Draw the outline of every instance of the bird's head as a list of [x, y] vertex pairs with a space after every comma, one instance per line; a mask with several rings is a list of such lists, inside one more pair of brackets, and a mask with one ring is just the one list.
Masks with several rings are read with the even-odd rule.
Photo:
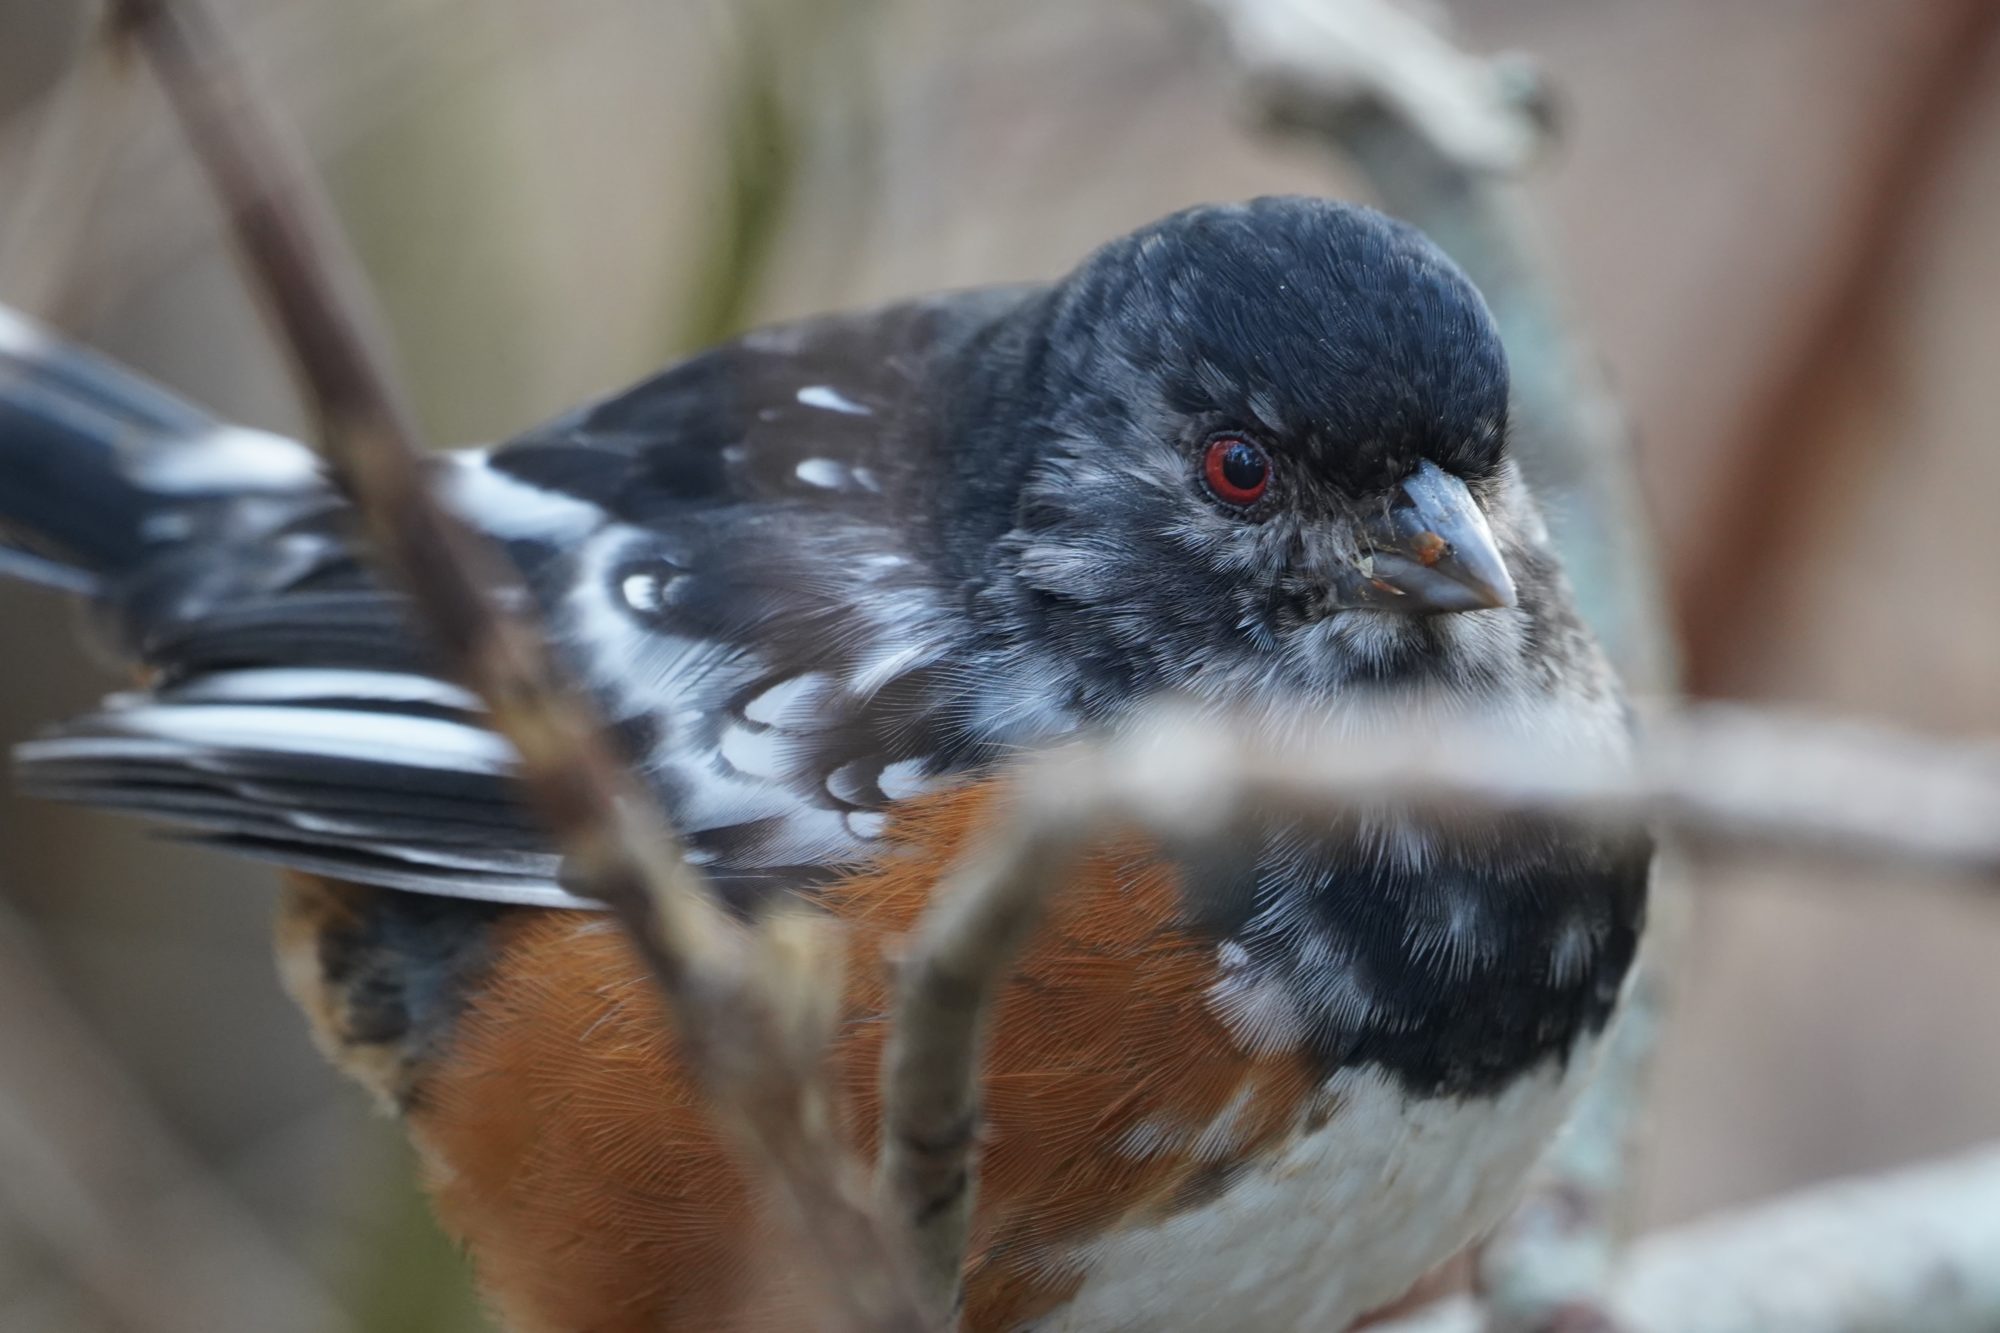
[[1029, 427], [1004, 550], [1014, 581], [1071, 647], [1135, 665], [1153, 686], [1202, 692], [1246, 673], [1324, 688], [1417, 675], [1447, 685], [1517, 648], [1526, 619], [1524, 581], [1547, 571], [1535, 538], [1540, 524], [1506, 455], [1508, 372], [1495, 325], [1480, 295], [1459, 269], [1419, 232], [1364, 208], [1303, 197], [1183, 211], [1099, 250], [1049, 293], [1017, 370]]

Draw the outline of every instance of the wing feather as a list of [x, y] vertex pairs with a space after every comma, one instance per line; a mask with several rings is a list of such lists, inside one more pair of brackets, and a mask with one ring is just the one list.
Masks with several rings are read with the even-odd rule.
[[[936, 460], [926, 365], [1017, 297], [989, 291], [749, 335], [501, 447], [440, 457], [440, 495], [502, 544], [532, 587], [557, 648], [594, 692], [701, 863], [736, 897], [818, 883], [871, 856], [901, 774], [935, 778], [979, 765], [1002, 739], [980, 735], [967, 720], [1006, 711], [969, 702], [973, 682], [993, 694], [996, 674], [976, 663], [954, 595], [918, 549], [910, 511]], [[394, 887], [518, 902], [578, 905], [556, 882], [557, 861], [514, 790], [512, 752], [466, 691], [437, 679], [400, 596], [381, 587], [354, 555], [340, 501], [317, 487], [246, 496], [238, 508], [206, 491], [185, 535], [104, 595], [126, 643], [153, 671], [153, 683], [16, 750], [20, 773], [33, 792], [167, 818], [199, 839], [304, 870]]]

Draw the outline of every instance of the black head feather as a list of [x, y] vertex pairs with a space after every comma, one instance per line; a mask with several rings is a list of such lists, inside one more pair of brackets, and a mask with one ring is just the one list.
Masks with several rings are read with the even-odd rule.
[[[1275, 669], [1311, 694], [1411, 670], [1444, 681], [1486, 669], [1449, 644], [1458, 630], [1403, 617], [1358, 649], [1327, 624], [1328, 588], [1352, 575], [1365, 547], [1362, 524], [1394, 503], [1396, 487], [1428, 462], [1462, 481], [1492, 511], [1497, 536], [1511, 514], [1504, 486], [1508, 377], [1500, 337], [1479, 293], [1448, 258], [1416, 230], [1362, 207], [1313, 198], [1279, 197], [1183, 211], [1108, 244], [967, 346], [965, 384], [952, 384], [960, 429], [948, 443], [959, 482], [937, 505], [967, 575], [989, 585], [988, 601], [1094, 665], [1087, 674], [1107, 700], [1167, 688], [1222, 693], [1222, 683]], [[1218, 436], [1252, 438], [1272, 461], [1269, 491], [1249, 510], [1220, 503], [1202, 481], [1202, 453]], [[1526, 571], [1535, 565], [1525, 550], [1508, 553]], [[1368, 617], [1348, 618], [1349, 638]]]

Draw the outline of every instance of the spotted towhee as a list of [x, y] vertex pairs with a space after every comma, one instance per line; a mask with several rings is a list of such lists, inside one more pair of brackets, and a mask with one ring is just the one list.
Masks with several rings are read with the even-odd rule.
[[[803, 894], [850, 922], [858, 945], [842, 1059], [865, 1127], [882, 1035], [885, 953], [993, 799], [995, 766], [1021, 748], [1119, 721], [1163, 691], [1250, 718], [1411, 698], [1466, 715], [1511, 717], [1583, 746], [1624, 747], [1625, 705], [1575, 609], [1507, 445], [1508, 373], [1492, 320], [1468, 280], [1420, 234], [1359, 207], [1288, 197], [1186, 211], [1107, 245], [1053, 285], [972, 291], [752, 333], [497, 448], [439, 457], [440, 492], [519, 564], [559, 650], [596, 697], [718, 891], [742, 914]], [[10, 318], [0, 325], [0, 526], [8, 569], [88, 594], [145, 672], [144, 687], [19, 748], [19, 773], [34, 791], [157, 815], [292, 871], [279, 929], [283, 972], [331, 1056], [404, 1116], [446, 1226], [466, 1244], [493, 1305], [516, 1330], [774, 1327], [790, 1299], [752, 1201], [681, 1070], [654, 995], [609, 921], [559, 888], [556, 858], [510, 788], [510, 753], [464, 690], [438, 678], [398, 599], [357, 562], [344, 509], [301, 444], [216, 422], [127, 373]], [[1340, 1329], [1498, 1218], [1583, 1077], [1634, 952], [1649, 870], [1645, 839], [1521, 815], [1462, 826], [1382, 809], [1272, 823], [1231, 851], [1172, 860], [1132, 845], [1100, 852], [1004, 991], [987, 1076], [984, 1183], [968, 1267], [969, 1329]]]

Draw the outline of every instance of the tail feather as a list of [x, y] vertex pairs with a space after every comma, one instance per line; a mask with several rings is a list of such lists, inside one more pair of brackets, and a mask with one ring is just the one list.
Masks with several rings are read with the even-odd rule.
[[15, 776], [30, 793], [155, 816], [195, 838], [290, 867], [400, 889], [518, 903], [581, 905], [556, 884], [556, 857], [515, 800], [512, 749], [488, 728], [478, 700], [429, 674], [421, 642], [409, 633], [398, 598], [379, 587], [349, 549], [341, 508], [304, 445], [223, 423], [105, 359], [65, 343], [0, 307], [0, 577], [21, 577], [93, 596], [125, 651], [148, 668], [147, 687], [14, 748]]
[[36, 584], [79, 595], [91, 595], [100, 590], [98, 577], [87, 570], [52, 557], [40, 555], [0, 543], [0, 579], [9, 579]]
[[175, 527], [162, 518], [208, 494], [259, 488], [286, 489], [308, 484], [317, 472], [309, 450], [283, 438], [223, 425], [198, 408], [111, 361], [64, 341], [0, 306], [0, 546], [8, 554], [0, 573], [84, 591], [136, 567], [154, 541]]

